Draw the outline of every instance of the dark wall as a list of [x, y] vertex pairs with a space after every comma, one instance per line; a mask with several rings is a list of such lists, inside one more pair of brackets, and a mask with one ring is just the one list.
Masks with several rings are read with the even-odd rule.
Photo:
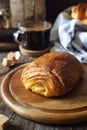
[[46, 19], [51, 22], [53, 23], [55, 20], [58, 14], [65, 9], [71, 6], [75, 5], [79, 3], [87, 3], [87, 0], [46, 0]]

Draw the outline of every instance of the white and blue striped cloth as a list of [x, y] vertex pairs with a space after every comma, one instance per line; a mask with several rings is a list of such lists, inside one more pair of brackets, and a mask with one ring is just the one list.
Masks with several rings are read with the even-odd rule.
[[[61, 12], [58, 16], [51, 30], [50, 37], [50, 41], [53, 42], [54, 42], [54, 46], [51, 49], [51, 51], [66, 51], [70, 53], [71, 53], [77, 57], [80, 62], [87, 63], [87, 26], [82, 24], [79, 20], [73, 19], [71, 18], [70, 13], [69, 15], [68, 11], [64, 11], [65, 12]], [[69, 13], [71, 11], [69, 9]]]

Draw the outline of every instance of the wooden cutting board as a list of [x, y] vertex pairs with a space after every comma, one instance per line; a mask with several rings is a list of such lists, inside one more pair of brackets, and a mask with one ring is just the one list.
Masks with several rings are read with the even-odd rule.
[[2, 98], [8, 107], [18, 114], [25, 118], [42, 123], [53, 124], [72, 124], [79, 123], [85, 121], [87, 121], [87, 65], [83, 65], [85, 72], [84, 76], [78, 83], [73, 91], [66, 94], [66, 95], [59, 97], [49, 98], [41, 96], [31, 92], [31, 91], [25, 89], [20, 79], [22, 70], [23, 70], [26, 65], [22, 65], [13, 70], [9, 73], [6, 75], [1, 84], [1, 94]]

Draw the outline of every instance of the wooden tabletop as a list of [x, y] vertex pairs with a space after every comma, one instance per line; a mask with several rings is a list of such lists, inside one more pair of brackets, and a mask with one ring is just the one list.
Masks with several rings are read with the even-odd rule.
[[[87, 122], [82, 123], [73, 125], [72, 124], [70, 125], [52, 125], [44, 124], [32, 121], [28, 119], [26, 119], [17, 114], [7, 107], [6, 105], [1, 98], [1, 95], [0, 98], [0, 113], [1, 113], [10, 118], [10, 122], [11, 121], [7, 128], [4, 130], [86, 130], [87, 128]], [[16, 67], [22, 64], [27, 62], [31, 62], [31, 61], [35, 59], [31, 57], [26, 57], [22, 55], [21, 56], [17, 63], [12, 67], [6, 67], [2, 66], [2, 60], [5, 56], [6, 58], [6, 56], [8, 52], [0, 52], [0, 85], [5, 75]]]

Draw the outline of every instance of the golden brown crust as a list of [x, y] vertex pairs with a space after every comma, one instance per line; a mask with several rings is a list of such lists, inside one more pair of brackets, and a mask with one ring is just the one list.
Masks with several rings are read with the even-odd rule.
[[38, 58], [34, 61], [32, 62], [27, 66], [25, 68], [22, 73], [22, 77], [21, 78], [23, 83], [26, 88], [26, 89], [30, 89], [35, 92], [37, 93], [48, 97], [53, 96], [57, 96], [62, 95], [69, 91], [73, 89], [75, 85], [83, 74], [83, 68], [81, 63], [72, 55], [68, 53], [64, 52], [50, 52]]
[[72, 18], [80, 20], [83, 24], [87, 25], [87, 4], [85, 3], [81, 4], [79, 4], [75, 6], [72, 7], [71, 12], [71, 16]]

